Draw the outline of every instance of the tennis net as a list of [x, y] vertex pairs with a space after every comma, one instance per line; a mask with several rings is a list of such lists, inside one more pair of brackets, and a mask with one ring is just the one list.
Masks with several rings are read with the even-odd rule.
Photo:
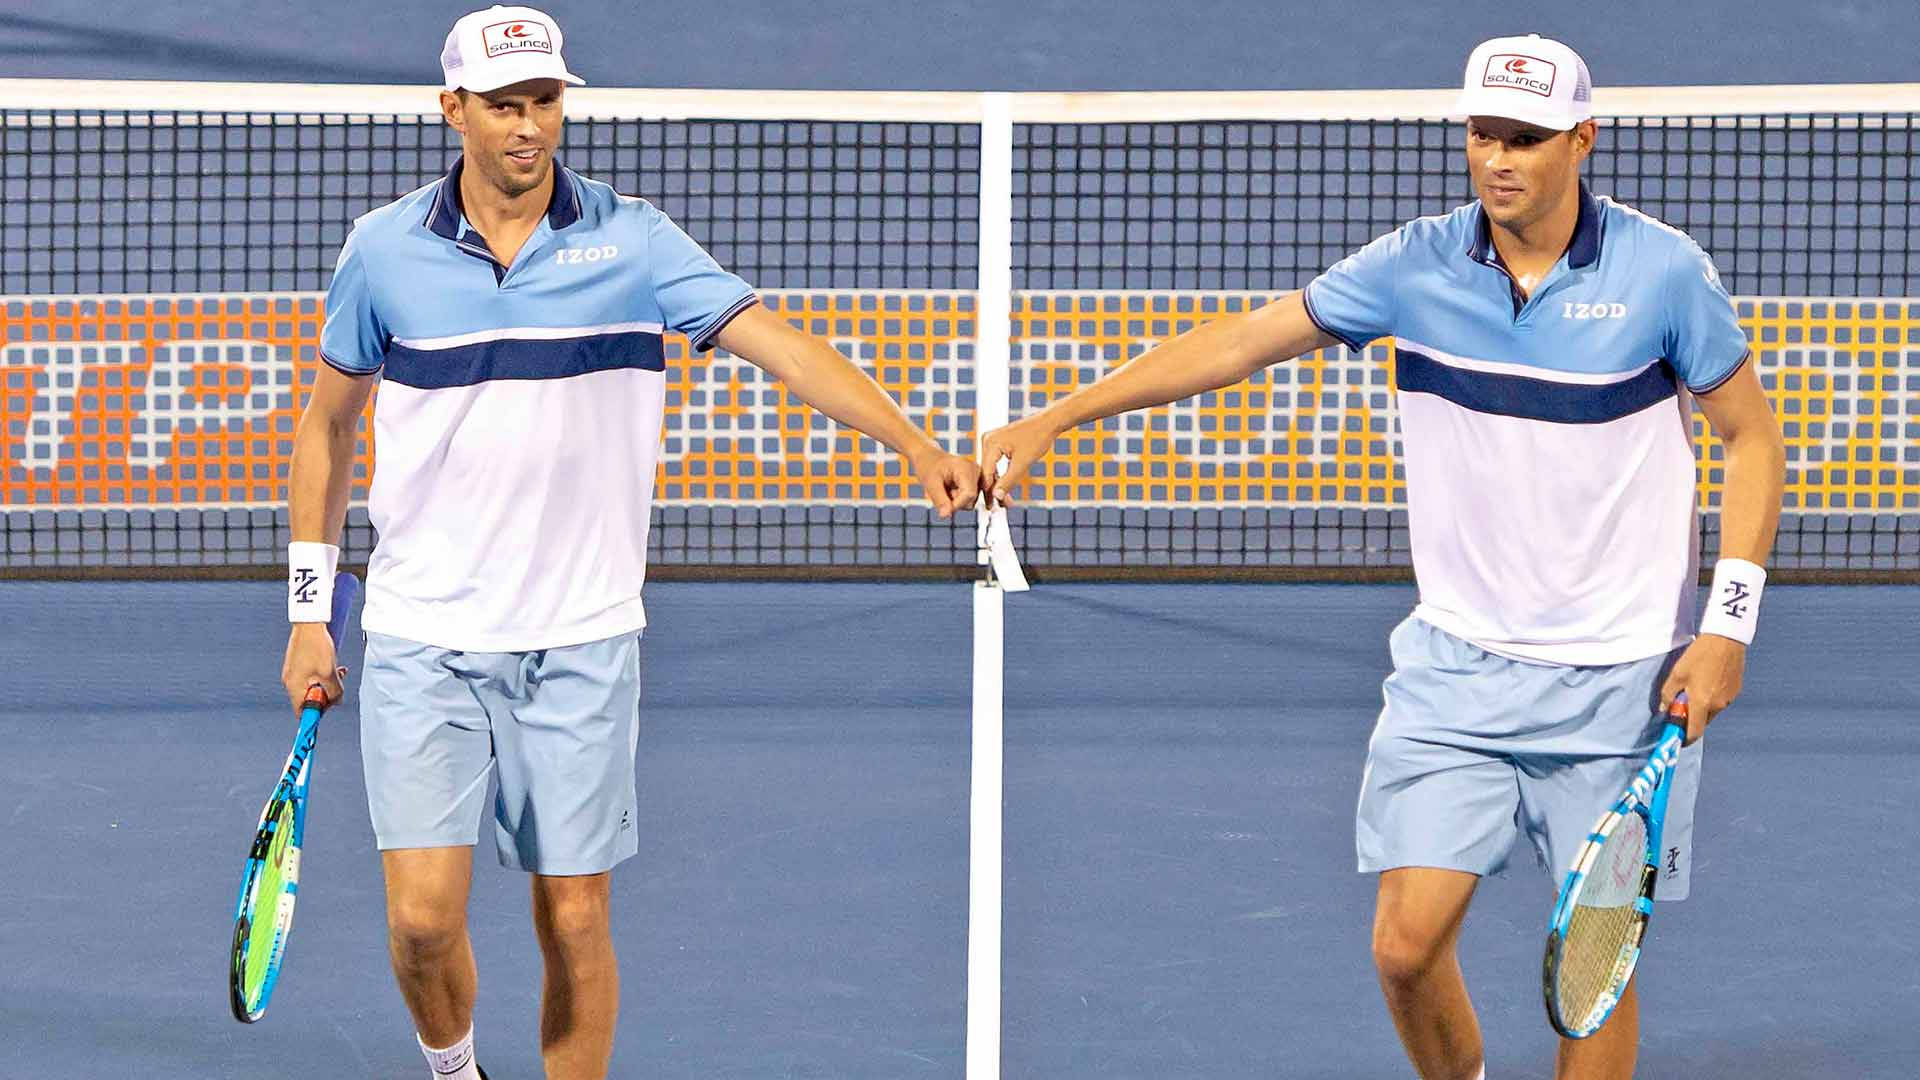
[[[965, 453], [976, 435], [977, 340], [1006, 341], [1012, 415], [1024, 414], [1199, 322], [1266, 302], [1410, 217], [1444, 211], [1471, 198], [1443, 93], [1063, 95], [697, 93], [589, 90], [570, 92], [564, 163], [659, 205], [781, 312], [864, 364], [938, 440]], [[314, 377], [329, 269], [353, 217], [442, 175], [458, 149], [427, 88], [0, 82], [5, 202], [0, 225], [0, 573], [268, 573], [283, 556], [285, 466], [300, 388]], [[1712, 255], [1737, 303], [1789, 444], [1789, 486], [1775, 565], [1788, 572], [1920, 576], [1920, 147], [1920, 86], [1620, 90], [1607, 97], [1589, 185], [1692, 234]], [[1190, 402], [1113, 419], [1065, 437], [1013, 522], [1024, 555], [1043, 577], [1402, 577], [1409, 554], [1387, 340], [1360, 351], [1332, 348]], [[870, 441], [839, 432], [736, 357], [691, 354], [682, 340], [668, 346], [669, 412], [651, 549], [657, 571], [688, 576], [970, 576], [975, 565], [972, 523], [933, 518], [900, 463]], [[1704, 547], [1716, 543], [1721, 448], [1700, 426]], [[349, 514], [347, 560], [362, 561], [375, 538], [360, 508]], [[1011, 284], [1010, 314], [976, 304], [981, 285]], [[372, 448], [362, 446], [353, 499], [364, 500]], [[981, 251], [1012, 253], [983, 272]]]

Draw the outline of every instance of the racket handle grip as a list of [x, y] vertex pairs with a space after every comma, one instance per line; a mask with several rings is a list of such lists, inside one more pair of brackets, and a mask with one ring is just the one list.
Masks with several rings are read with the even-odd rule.
[[1669, 719], [1679, 723], [1684, 726], [1689, 716], [1689, 709], [1685, 692], [1681, 691], [1676, 696], [1674, 700], [1667, 709], [1667, 715]]
[[[333, 587], [331, 616], [327, 628], [329, 636], [337, 652], [344, 637], [354, 604], [358, 597], [360, 586], [358, 579], [345, 571], [336, 574]], [[331, 704], [323, 687], [316, 684], [309, 686], [303, 700], [303, 709], [316, 708], [324, 712]]]

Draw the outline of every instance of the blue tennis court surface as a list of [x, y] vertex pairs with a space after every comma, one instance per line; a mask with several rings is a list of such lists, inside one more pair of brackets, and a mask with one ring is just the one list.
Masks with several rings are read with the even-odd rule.
[[[1391, 628], [1413, 604], [1411, 587], [1126, 586], [1044, 588], [1008, 602], [1006, 977], [1007, 1075], [1022, 1077], [1284, 1077], [1316, 1080], [1410, 1076], [1374, 981], [1368, 954], [1374, 879], [1353, 873], [1352, 816]], [[1641, 969], [1648, 1016], [1639, 1076], [1696, 1080], [1913, 1077], [1920, 1031], [1889, 1019], [1920, 996], [1910, 881], [1916, 849], [1908, 823], [1920, 799], [1920, 685], [1914, 678], [1912, 628], [1920, 624], [1920, 589], [1802, 587], [1771, 590], [1743, 701], [1713, 727], [1701, 801], [1694, 899], [1659, 910]], [[1553, 1045], [1540, 1000], [1540, 952], [1555, 885], [1523, 855], [1505, 877], [1484, 883], [1464, 934], [1463, 961], [1487, 1037], [1489, 1077], [1550, 1077]]]
[[[640, 855], [615, 871], [615, 932], [623, 967], [623, 1012], [614, 1077], [958, 1077], [964, 1026], [969, 605], [961, 586], [858, 588], [661, 586], [650, 588], [652, 631], [644, 647]], [[0, 867], [0, 1077], [308, 1080], [425, 1075], [386, 958], [381, 883], [364, 797], [353, 699], [322, 723], [300, 897], [285, 975], [267, 1018], [247, 1029], [227, 1015], [224, 965], [243, 850], [293, 734], [293, 718], [276, 686], [285, 628], [278, 584], [8, 584], [0, 588], [0, 625], [12, 675], [0, 711]], [[477, 1025], [480, 1060], [496, 1080], [540, 1077], [536, 1029], [540, 973], [523, 875], [498, 869], [483, 839], [470, 917], [481, 980]]]
[[[1373, 882], [1352, 872], [1351, 810], [1392, 626], [1413, 601], [1402, 586], [1045, 586], [1007, 601], [1004, 1061], [1008, 1078], [1406, 1077], [1366, 954]], [[643, 849], [614, 875], [624, 1003], [615, 1077], [960, 1077], [964, 1036], [969, 608], [963, 585], [661, 585], [651, 586], [641, 753]], [[414, 1077], [421, 1064], [386, 962], [379, 876], [367, 822], [352, 704], [328, 716], [319, 745], [303, 889], [286, 979], [265, 1021], [244, 1029], [227, 1016], [223, 966], [242, 849], [294, 727], [276, 684], [284, 627], [274, 583], [14, 584], [0, 586], [0, 644], [11, 663], [0, 715], [0, 956], [0, 1077]], [[1742, 704], [1715, 726], [1701, 803], [1696, 899], [1661, 909], [1643, 968], [1650, 1020], [1640, 1076], [1694, 1080], [1912, 1077], [1920, 1034], [1901, 1021], [1920, 994], [1920, 951], [1911, 934], [1911, 814], [1920, 801], [1920, 689], [1912, 663], [1920, 588], [1773, 589]], [[1464, 959], [1487, 1034], [1492, 1077], [1546, 1076], [1553, 1046], [1538, 998], [1538, 957], [1552, 885], [1524, 859], [1486, 886], [1467, 927]], [[535, 1034], [538, 966], [522, 879], [482, 853], [470, 916], [481, 973], [480, 1053], [495, 1080], [539, 1076]]]

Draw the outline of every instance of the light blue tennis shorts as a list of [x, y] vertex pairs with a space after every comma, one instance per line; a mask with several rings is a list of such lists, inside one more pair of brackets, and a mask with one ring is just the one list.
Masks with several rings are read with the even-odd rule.
[[639, 631], [581, 645], [518, 653], [462, 652], [370, 632], [361, 684], [362, 754], [373, 826], [380, 850], [475, 845], [490, 774], [498, 781], [493, 813], [500, 864], [550, 876], [602, 873], [637, 852], [635, 758], [638, 737]]
[[[1357, 817], [1356, 845], [1362, 873], [1416, 866], [1453, 869], [1485, 876], [1503, 871], [1516, 840], [1524, 833], [1557, 888], [1592, 827], [1645, 763], [1663, 725], [1657, 711], [1659, 687], [1678, 652], [1614, 666], [1578, 667], [1526, 663], [1495, 655], [1410, 616], [1391, 634], [1392, 673], [1383, 685], [1384, 706], [1369, 746]], [[1702, 743], [1684, 748], [1673, 782], [1663, 836], [1663, 866], [1655, 896], [1663, 900], [1683, 900], [1689, 892], [1695, 803], [1702, 759]]]

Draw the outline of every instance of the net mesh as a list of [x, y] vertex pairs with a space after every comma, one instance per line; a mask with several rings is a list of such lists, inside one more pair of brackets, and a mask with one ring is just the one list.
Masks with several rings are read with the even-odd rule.
[[[458, 146], [438, 116], [19, 109], [0, 106], [5, 153], [0, 247], [0, 567], [17, 570], [271, 567], [283, 552], [285, 467], [300, 389], [313, 379], [330, 267], [353, 217], [442, 175]], [[1889, 576], [1920, 572], [1920, 249], [1913, 112], [1611, 119], [1587, 170], [1590, 186], [1689, 232], [1712, 254], [1736, 302], [1788, 442], [1789, 479], [1776, 568]], [[1410, 217], [1446, 211], [1470, 198], [1453, 124], [1386, 117], [1372, 120], [1016, 124], [1013, 132], [1012, 413], [1019, 416], [1204, 321], [1262, 304]], [[579, 171], [656, 202], [787, 317], [856, 357], [949, 449], [971, 450], [981, 128], [948, 122], [592, 119], [570, 121], [560, 158]], [[1404, 572], [1409, 556], [1392, 382], [1393, 342], [1329, 349], [1188, 402], [1111, 419], [1064, 438], [1012, 523], [1031, 564], [1125, 576]], [[691, 574], [829, 567], [860, 574], [947, 573], [974, 563], [970, 522], [939, 522], [891, 454], [824, 421], [737, 357], [695, 354], [669, 342], [669, 414], [651, 549], [654, 565]], [[1722, 450], [1697, 423], [1705, 555], [1717, 551]], [[346, 536], [349, 562], [362, 560], [375, 537], [358, 510]], [[372, 455], [363, 445], [353, 498], [363, 500]]]
[[[0, 107], [0, 133], [4, 133], [6, 209], [0, 221], [0, 295], [205, 294], [323, 290], [354, 218], [442, 176], [459, 152], [459, 137], [437, 116], [17, 110]], [[975, 125], [732, 120], [672, 121], [587, 119], [569, 123], [561, 159], [571, 168], [658, 203], [726, 266], [762, 287], [971, 289], [975, 284], [979, 129]]]
[[[1015, 287], [1031, 289], [1283, 290], [1295, 288], [1360, 246], [1417, 216], [1444, 212], [1471, 200], [1459, 125], [1443, 121], [1377, 120], [1020, 125], [1015, 129]], [[1711, 253], [1728, 289], [1738, 295], [1785, 297], [1902, 297], [1912, 295], [1920, 270], [1916, 113], [1667, 117], [1605, 119], [1584, 174], [1594, 192], [1615, 198], [1687, 232]]]
[[1601, 848], [1578, 896], [1560, 947], [1560, 959], [1555, 971], [1556, 1004], [1562, 1021], [1575, 1030], [1583, 1030], [1590, 1024], [1592, 1014], [1608, 997], [1622, 992], [1623, 962], [1632, 951], [1640, 919], [1633, 903], [1640, 894], [1646, 851], [1645, 820], [1635, 813], [1622, 818]]

